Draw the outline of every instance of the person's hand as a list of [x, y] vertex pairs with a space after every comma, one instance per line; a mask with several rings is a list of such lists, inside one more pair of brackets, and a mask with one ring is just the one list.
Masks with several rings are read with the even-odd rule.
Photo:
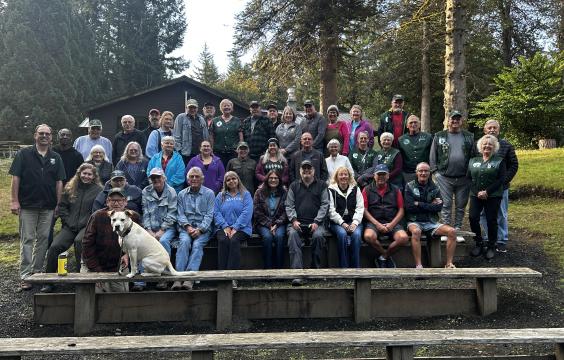
[[357, 226], [357, 224], [353, 223], [351, 223], [348, 228], [348, 232], [351, 233], [352, 233], [356, 230]]
[[350, 225], [346, 223], [343, 222], [341, 225], [341, 226], [344, 230], [348, 232], [349, 230]]
[[155, 233], [155, 237], [157, 240], [161, 240], [159, 239], [164, 235], [164, 231], [162, 229], [158, 229], [160, 230]]
[[298, 220], [294, 220], [292, 223], [292, 225], [293, 229], [299, 232], [301, 232], [300, 223]]
[[276, 235], [275, 234], [277, 228], [277, 225], [273, 225], [270, 227], [270, 231], [272, 235]]
[[129, 258], [127, 254], [124, 254], [121, 258], [120, 263], [122, 268], [127, 268], [129, 265]]
[[388, 227], [387, 229], [387, 224], [378, 224], [380, 225], [376, 225], [377, 230], [382, 233], [386, 233], [389, 232]]
[[479, 191], [477, 195], [478, 198], [483, 200], [487, 199], [488, 196], [487, 191], [483, 190], [484, 191]]
[[230, 239], [236, 234], [237, 230], [235, 228], [231, 228], [230, 232], [228, 236]]
[[54, 210], [54, 216], [56, 219], [59, 215], [59, 205], [57, 204]]
[[20, 209], [21, 209], [19, 201], [12, 201], [11, 203], [10, 210], [11, 208], [11, 213], [15, 215], [19, 215], [20, 213]]
[[432, 203], [435, 204], [442, 204], [442, 200], [440, 198], [436, 198], [434, 199], [433, 199]]
[[228, 238], [231, 238], [231, 228], [229, 227], [227, 227], [223, 229], [225, 234]]
[[311, 232], [311, 233], [315, 232], [318, 228], [318, 224], [317, 223], [313, 223], [309, 225]]
[[196, 228], [192, 228], [192, 232], [191, 230], [190, 235], [193, 238], [197, 238], [202, 235], [202, 233], [200, 229]]

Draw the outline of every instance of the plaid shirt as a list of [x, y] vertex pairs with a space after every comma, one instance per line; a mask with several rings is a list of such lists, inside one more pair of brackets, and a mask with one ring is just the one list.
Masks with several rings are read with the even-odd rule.
[[247, 142], [249, 146], [249, 156], [255, 160], [265, 153], [268, 146], [268, 139], [275, 137], [275, 132], [271, 121], [267, 118], [263, 116], [258, 117], [255, 125], [253, 131], [251, 131], [251, 115], [242, 121], [239, 132], [243, 132], [243, 140]]

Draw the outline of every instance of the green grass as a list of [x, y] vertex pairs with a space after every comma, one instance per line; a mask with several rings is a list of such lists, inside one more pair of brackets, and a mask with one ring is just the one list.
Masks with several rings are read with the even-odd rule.
[[5, 266], [12, 266], [18, 263], [19, 259], [19, 241], [0, 241], [0, 265]]
[[511, 232], [524, 231], [544, 236], [540, 240], [547, 254], [557, 260], [561, 269], [564, 269], [564, 225], [563, 221], [564, 207], [564, 199], [548, 199], [535, 197], [510, 202], [509, 211], [509, 224]]
[[558, 149], [540, 150], [521, 150], [517, 151], [517, 155], [519, 162], [519, 169], [516, 176], [510, 186], [514, 189], [521, 187], [536, 188], [540, 186], [549, 189], [564, 191], [564, 148], [556, 148]]
[[11, 194], [11, 176], [7, 174], [11, 163], [11, 159], [0, 159], [0, 237], [3, 238], [11, 236], [18, 236], [18, 217], [11, 214], [10, 208]]

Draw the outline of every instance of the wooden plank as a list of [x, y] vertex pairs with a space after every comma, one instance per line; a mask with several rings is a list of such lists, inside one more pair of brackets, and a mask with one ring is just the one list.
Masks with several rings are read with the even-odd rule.
[[77, 284], [76, 288], [74, 314], [74, 334], [80, 336], [87, 335], [93, 328], [95, 323], [96, 307], [96, 303], [95, 284], [90, 283], [86, 284]]
[[432, 268], [441, 268], [442, 266], [441, 242], [439, 237], [431, 237], [427, 242], [428, 249], [429, 253], [429, 263]]
[[386, 360], [413, 360], [414, 358], [414, 347], [412, 346], [387, 346], [386, 349]]
[[271, 333], [238, 333], [216, 334], [151, 336], [69, 337], [34, 338], [0, 338], [0, 355], [5, 356], [76, 354], [91, 354], [129, 352], [153, 352], [157, 351], [180, 352], [259, 349], [303, 349], [342, 346], [358, 347], [379, 346], [406, 346], [476, 344], [519, 344], [564, 343], [564, 328], [535, 328], [529, 329], [415, 330], [381, 331], [346, 331]]
[[[354, 319], [354, 290], [350, 288], [281, 288], [273, 289], [265, 288], [247, 289], [243, 288], [233, 292], [233, 316], [242, 319], [255, 319], [260, 320], [298, 318], [337, 318]], [[97, 294], [96, 318], [98, 323], [112, 323], [188, 321], [200, 322], [205, 321], [216, 322], [217, 294], [215, 290], [196, 290], [198, 291], [122, 293]], [[475, 289], [434, 289], [372, 289], [371, 313], [373, 318], [415, 318], [456, 314], [473, 315], [478, 314]], [[64, 299], [67, 294], [35, 294], [41, 298], [41, 314], [36, 314], [35, 319], [36, 324], [72, 324], [72, 317], [67, 316], [72, 307], [62, 313], [57, 299]]]
[[192, 272], [186, 275], [172, 276], [153, 276], [143, 277], [139, 275], [131, 279], [114, 273], [70, 273], [66, 276], [62, 277], [56, 274], [34, 274], [28, 278], [30, 283], [53, 283], [57, 284], [68, 283], [74, 284], [83, 283], [110, 282], [115, 281], [132, 282], [141, 279], [148, 281], [159, 281], [164, 280], [168, 281], [185, 280], [216, 281], [232, 279], [247, 280], [270, 280], [275, 279], [282, 280], [298, 278], [311, 279], [394, 279], [437, 278], [441, 279], [450, 278], [538, 278], [543, 277], [541, 273], [528, 268], [511, 267], [507, 268], [458, 268], [454, 269], [434, 268], [416, 269], [406, 268], [387, 269], [371, 268], [349, 269], [283, 269], [261, 270], [230, 270], [202, 271]]
[[193, 351], [191, 354], [191, 360], [213, 360], [214, 356], [214, 352], [212, 351]]
[[227, 281], [222, 281], [218, 283], [217, 292], [216, 320], [216, 327], [219, 331], [227, 328], [231, 326], [233, 313], [233, 291], [231, 279]]
[[481, 316], [486, 316], [493, 313], [497, 311], [497, 280], [490, 278], [478, 278], [476, 281], [476, 291], [478, 304]]
[[370, 279], [355, 279], [354, 300], [354, 318], [356, 323], [359, 323], [369, 321], [371, 317], [372, 302], [371, 281]]

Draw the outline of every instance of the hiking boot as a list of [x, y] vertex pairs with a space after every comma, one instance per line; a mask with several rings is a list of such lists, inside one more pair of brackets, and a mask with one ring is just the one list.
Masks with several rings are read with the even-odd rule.
[[396, 265], [394, 261], [390, 255], [385, 261], [385, 267], [388, 268], [396, 268]]
[[483, 245], [480, 243], [476, 243], [474, 248], [471, 250], [470, 255], [474, 257], [480, 256], [483, 252]]
[[171, 290], [176, 291], [181, 290], [182, 286], [182, 283], [179, 281], [174, 281], [173, 285], [171, 286]]
[[155, 288], [160, 291], [167, 290], [167, 282], [165, 281], [161, 281], [156, 284]]
[[40, 292], [45, 293], [52, 293], [55, 289], [55, 288], [53, 284], [44, 284], [42, 288], [41, 287]]
[[182, 289], [185, 290], [192, 290], [193, 286], [193, 281], [191, 281], [187, 280], [182, 283]]
[[445, 265], [445, 269], [456, 269], [456, 266], [452, 263], [447, 264]]
[[28, 291], [32, 289], [33, 287], [34, 286], [30, 283], [23, 281], [22, 281], [20, 285], [20, 290], [23, 291]]
[[291, 286], [296, 286], [296, 287], [305, 285], [306, 282], [305, 279], [293, 279], [291, 284], [293, 285]]
[[507, 249], [506, 244], [502, 243], [498, 243], [496, 247], [496, 251], [500, 253], [507, 253]]
[[495, 255], [495, 248], [493, 247], [488, 247], [484, 255], [487, 260], [492, 260]]
[[134, 284], [132, 288], [131, 289], [132, 292], [141, 292], [145, 290], [145, 286], [140, 284]]
[[457, 236], [456, 238], [456, 242], [459, 243], [463, 243], [465, 242], [465, 238], [461, 236]]
[[378, 256], [375, 260], [375, 264], [377, 268], [386, 268], [386, 259], [380, 259]]

